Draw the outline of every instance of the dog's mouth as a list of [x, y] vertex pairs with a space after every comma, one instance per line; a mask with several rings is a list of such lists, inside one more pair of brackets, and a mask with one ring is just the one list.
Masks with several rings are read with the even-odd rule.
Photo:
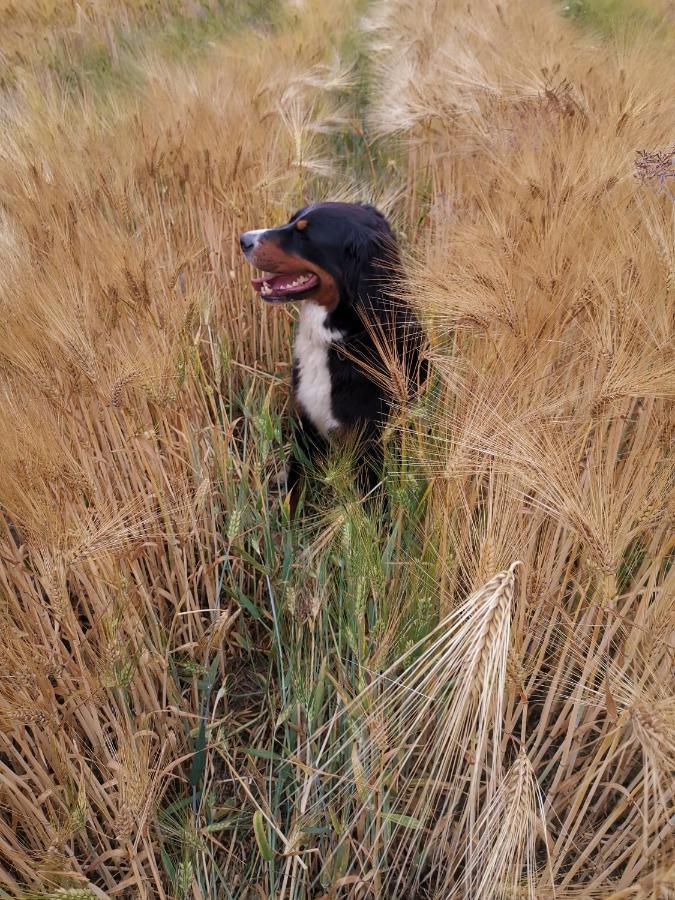
[[265, 273], [260, 277], [252, 278], [251, 283], [254, 289], [259, 292], [263, 300], [270, 303], [279, 303], [290, 302], [296, 298], [319, 285], [319, 279], [316, 274], [309, 272], [296, 272], [294, 273]]

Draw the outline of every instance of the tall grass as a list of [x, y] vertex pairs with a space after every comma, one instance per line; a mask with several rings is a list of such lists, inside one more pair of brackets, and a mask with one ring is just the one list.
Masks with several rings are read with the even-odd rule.
[[[605, 41], [585, 34], [546, 3], [361, 3], [305, 1], [262, 16], [257, 4], [83, 4], [75, 21], [65, 6], [36, 3], [0, 8], [18, 62], [2, 83], [0, 392], [1, 616], [0, 895], [15, 897], [546, 897], [658, 898], [675, 890], [672, 825], [675, 721], [672, 544], [672, 313], [674, 269], [672, 44], [667, 30]], [[396, 411], [386, 437], [387, 477], [382, 496], [364, 507], [352, 490], [348, 454], [333, 454], [293, 523], [277, 477], [290, 448], [284, 426], [292, 313], [259, 308], [238, 250], [239, 231], [283, 218], [302, 200], [363, 196], [384, 205], [398, 227], [410, 277], [406, 291], [429, 332], [432, 373], [423, 395]], [[91, 60], [103, 40], [104, 68]]]
[[[670, 148], [674, 107], [663, 77], [672, 47], [632, 42], [600, 45], [571, 30], [545, 5], [474, 6], [474, 15], [462, 17], [454, 4], [420, 7], [403, 2], [380, 6], [371, 17], [381, 89], [371, 108], [371, 123], [382, 132], [403, 134], [409, 146], [409, 179], [429, 185], [410, 292], [434, 337], [437, 401], [412, 427], [420, 468], [431, 480], [431, 501], [441, 536], [438, 575], [444, 605], [518, 558], [522, 562], [521, 589], [514, 602], [502, 750], [506, 763], [518, 751], [544, 794], [541, 824], [520, 834], [533, 840], [498, 862], [481, 855], [477, 882], [465, 895], [492, 897], [512, 893], [511, 859], [540, 858], [537, 874], [527, 865], [529, 896], [620, 892], [672, 869], [672, 788], [672, 754], [652, 769], [653, 745], [670, 746], [673, 723], [663, 718], [648, 740], [638, 725], [642, 711], [672, 704], [672, 426], [673, 196], [666, 179], [637, 179], [636, 150]], [[478, 825], [444, 847], [445, 859], [473, 873], [472, 854], [481, 841]], [[485, 771], [484, 822], [504, 815]], [[525, 826], [516, 804], [503, 827]], [[410, 201], [408, 222], [419, 223], [420, 209]], [[475, 771], [467, 764], [465, 779], [470, 785]]]

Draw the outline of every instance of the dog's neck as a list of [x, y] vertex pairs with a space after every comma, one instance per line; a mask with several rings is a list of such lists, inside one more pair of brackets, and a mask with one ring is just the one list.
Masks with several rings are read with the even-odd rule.
[[294, 344], [294, 360], [296, 369], [295, 388], [295, 398], [304, 415], [308, 417], [319, 433], [327, 437], [342, 425], [333, 415], [331, 398], [332, 388], [329, 359], [330, 345], [344, 341], [344, 331], [330, 327], [328, 321], [330, 314], [326, 308], [310, 301], [305, 301], [301, 307], [299, 321]]
[[367, 330], [371, 326], [382, 326], [391, 322], [398, 304], [397, 298], [399, 294], [401, 274], [397, 256], [391, 248], [389, 252], [393, 262], [393, 269], [376, 256], [368, 260], [359, 270], [358, 278], [346, 281], [341, 290], [341, 298], [336, 308], [332, 310], [328, 321], [331, 328], [337, 328], [345, 333], [346, 340]]
[[328, 344], [338, 341], [342, 341], [346, 335], [346, 330], [333, 321], [334, 312], [329, 311], [326, 307], [308, 300], [301, 304], [296, 337], [296, 344], [299, 338], [306, 342], [313, 344]]

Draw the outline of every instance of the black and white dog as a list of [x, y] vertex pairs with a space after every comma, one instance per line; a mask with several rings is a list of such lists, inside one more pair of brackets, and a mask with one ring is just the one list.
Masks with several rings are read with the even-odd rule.
[[[395, 238], [385, 217], [371, 205], [328, 202], [308, 206], [295, 213], [284, 226], [245, 232], [240, 238], [241, 249], [250, 263], [264, 273], [251, 281], [265, 302], [276, 304], [302, 300], [294, 346], [293, 395], [297, 417], [297, 440], [302, 450], [309, 458], [325, 451], [329, 442], [357, 434], [367, 440], [368, 483], [372, 485], [379, 456], [376, 439], [386, 421], [395, 392], [390, 389], [392, 359], [396, 361], [409, 394], [426, 375], [426, 361], [421, 358], [422, 334], [417, 319], [397, 294], [402, 275]], [[298, 461], [291, 464], [288, 479], [289, 489], [295, 488], [299, 475]]]

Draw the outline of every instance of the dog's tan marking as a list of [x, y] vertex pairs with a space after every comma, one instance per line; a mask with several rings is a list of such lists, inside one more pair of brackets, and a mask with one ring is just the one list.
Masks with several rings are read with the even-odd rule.
[[286, 254], [277, 242], [268, 237], [257, 242], [254, 249], [248, 256], [250, 262], [255, 266], [263, 271], [275, 274], [294, 274], [300, 272], [311, 272], [319, 278], [319, 284], [313, 291], [302, 298], [303, 301], [310, 300], [320, 305], [330, 312], [336, 307], [339, 301], [339, 289], [333, 276], [325, 270], [308, 260], [294, 254]]

